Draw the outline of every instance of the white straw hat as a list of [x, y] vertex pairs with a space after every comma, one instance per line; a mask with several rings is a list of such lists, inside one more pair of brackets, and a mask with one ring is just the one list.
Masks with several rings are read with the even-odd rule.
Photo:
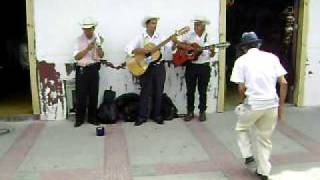
[[152, 15], [147, 15], [143, 18], [142, 22], [142, 26], [145, 27], [146, 27], [146, 23], [148, 20], [155, 19], [158, 21], [160, 18], [158, 16]]
[[81, 28], [85, 29], [87, 28], [91, 28], [97, 26], [97, 22], [94, 18], [90, 17], [87, 17], [83, 19], [80, 24]]
[[210, 22], [206, 17], [202, 16], [197, 16], [191, 21], [196, 22], [201, 22], [207, 25], [211, 24], [210, 23]]

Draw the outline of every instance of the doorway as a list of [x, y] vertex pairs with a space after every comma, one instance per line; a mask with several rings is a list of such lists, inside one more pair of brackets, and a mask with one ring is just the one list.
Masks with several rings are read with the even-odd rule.
[[288, 90], [287, 103], [293, 103], [293, 98], [296, 57], [295, 55], [296, 51], [297, 31], [298, 7], [298, 0], [270, 0], [266, 1], [256, 0], [234, 0], [229, 2], [228, 0], [226, 14], [226, 39], [232, 44], [226, 51], [226, 78], [225, 105], [225, 110], [230, 110], [240, 103], [240, 98], [237, 91], [237, 85], [229, 81], [234, 63], [234, 62], [239, 55], [237, 54], [236, 47], [240, 40], [242, 33], [245, 32], [254, 31], [263, 42], [261, 48], [262, 50], [270, 52], [278, 56], [281, 63], [288, 73], [286, 77], [288, 84]]
[[7, 12], [1, 11], [3, 33], [1, 40], [1, 54], [3, 55], [0, 62], [0, 80], [1, 84], [0, 93], [0, 116], [31, 114], [33, 113], [32, 106], [30, 79], [30, 72], [28, 56], [28, 47], [26, 19], [26, 4], [25, 0], [18, 0], [14, 1], [8, 1], [6, 5]]

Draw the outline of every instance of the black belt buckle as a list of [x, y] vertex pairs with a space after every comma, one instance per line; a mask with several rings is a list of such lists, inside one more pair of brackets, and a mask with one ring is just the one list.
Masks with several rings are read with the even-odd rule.
[[210, 66], [210, 63], [209, 62], [205, 62], [204, 64], [203, 62], [203, 65], [208, 66]]
[[79, 69], [80, 74], [83, 74], [84, 68], [85, 67], [80, 66]]
[[157, 65], [160, 65], [164, 62], [159, 60], [152, 63], [155, 67]]
[[91, 63], [85, 66], [86, 67], [90, 67], [94, 65], [94, 63]]
[[98, 67], [96, 68], [100, 69], [99, 66], [100, 66], [100, 62], [94, 62], [96, 63], [92, 63], [86, 66], [87, 67]]

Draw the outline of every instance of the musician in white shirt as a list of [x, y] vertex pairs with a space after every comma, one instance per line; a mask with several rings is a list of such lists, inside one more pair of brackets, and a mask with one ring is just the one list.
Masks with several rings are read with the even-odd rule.
[[[150, 63], [145, 73], [140, 76], [139, 77], [141, 88], [140, 96], [139, 113], [138, 117], [135, 122], [135, 126], [138, 126], [146, 122], [149, 117], [149, 113], [151, 110], [149, 106], [151, 101], [153, 112], [152, 117], [157, 124], [163, 124], [163, 120], [161, 116], [161, 102], [166, 76], [166, 72], [163, 59], [160, 53], [160, 57], [156, 60]], [[159, 17], [152, 15], [144, 17], [142, 24], [145, 28], [145, 32], [139, 34], [131, 41], [127, 45], [125, 51], [129, 57], [135, 54], [143, 54], [146, 56], [151, 55], [151, 50], [145, 47], [150, 43], [157, 45], [163, 41], [163, 39], [156, 31], [158, 21]], [[165, 48], [161, 48], [162, 52]], [[168, 44], [166, 48], [170, 47]]]
[[[91, 17], [85, 17], [81, 23], [81, 27], [83, 31], [82, 35], [77, 38], [77, 40], [74, 51], [74, 58], [76, 61], [76, 119], [74, 127], [78, 127], [82, 125], [85, 119], [86, 110], [88, 107], [88, 122], [97, 125], [98, 123], [96, 118], [98, 99], [99, 79], [100, 59], [104, 56], [104, 52], [101, 46], [103, 42], [103, 38], [95, 34], [95, 29], [98, 23]], [[87, 97], [89, 103], [87, 106]]]
[[[209, 48], [211, 49], [201, 51], [199, 56], [197, 60], [186, 62], [185, 78], [187, 90], [187, 116], [183, 119], [188, 122], [194, 118], [194, 103], [196, 86], [198, 86], [199, 98], [199, 105], [198, 107], [200, 112], [199, 119], [201, 121], [206, 121], [207, 96], [207, 90], [211, 72], [210, 60], [215, 54], [214, 48]], [[174, 40], [174, 41], [178, 47], [183, 48], [186, 44], [197, 43], [201, 47], [208, 45], [208, 43], [212, 41], [206, 31], [206, 25], [210, 25], [210, 21], [203, 17], [200, 16], [193, 19], [194, 27], [194, 31], [178, 39]]]

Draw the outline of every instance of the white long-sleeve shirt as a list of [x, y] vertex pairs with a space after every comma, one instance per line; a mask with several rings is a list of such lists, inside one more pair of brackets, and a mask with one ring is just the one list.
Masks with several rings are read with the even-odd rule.
[[[196, 43], [202, 47], [207, 46], [212, 44], [209, 44], [213, 42], [213, 40], [209, 37], [208, 33], [204, 32], [203, 32], [201, 37], [200, 37], [194, 32], [192, 32], [180, 37], [179, 40], [183, 42], [190, 43]], [[197, 58], [199, 59], [195, 61], [191, 61], [191, 63], [198, 64], [202, 64], [210, 61], [211, 57], [210, 58], [211, 53], [210, 50], [203, 50], [202, 54]]]
[[[87, 53], [81, 60], [76, 61], [77, 65], [80, 66], [84, 67], [96, 62], [100, 61], [101, 58], [98, 56], [97, 49], [95, 46], [94, 48]], [[76, 56], [79, 52], [83, 50], [93, 41], [97, 38], [97, 35], [95, 33], [94, 36], [90, 39], [89, 39], [83, 34], [77, 38], [76, 43], [74, 49], [73, 56]]]

